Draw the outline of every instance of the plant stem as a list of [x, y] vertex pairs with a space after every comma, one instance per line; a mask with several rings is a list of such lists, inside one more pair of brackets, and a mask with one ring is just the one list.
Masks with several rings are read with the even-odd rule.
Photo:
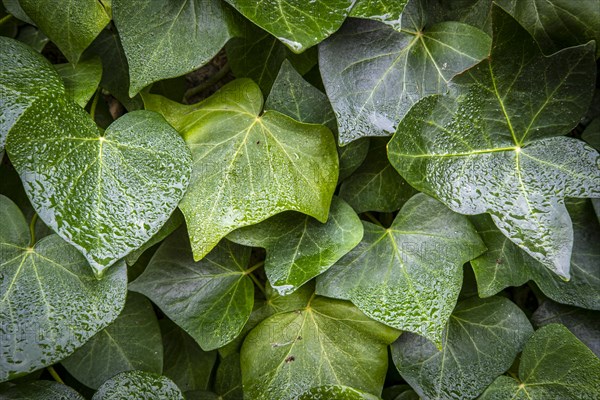
[[11, 20], [14, 17], [10, 14], [9, 14], [4, 17], [0, 19], [0, 26], [4, 25], [7, 21]]
[[184, 95], [184, 100], [186, 103], [192, 97], [200, 93], [214, 85], [222, 79], [230, 71], [230, 67], [227, 62], [219, 71], [200, 84], [187, 90]]
[[35, 225], [37, 221], [38, 217], [38, 214], [36, 213], [35, 212], [30, 222], [29, 228], [30, 232], [30, 247], [33, 247], [35, 243]]
[[100, 89], [99, 89], [97, 90], [96, 90], [90, 109], [90, 115], [93, 121], [94, 120], [95, 122], [95, 113], [97, 105], [100, 92]]
[[378, 225], [379, 226], [383, 227], [382, 223], [378, 220], [369, 212], [364, 212], [363, 214], [374, 223]]
[[256, 270], [264, 265], [265, 261], [263, 261], [265, 260], [261, 261], [249, 268], [245, 271], [245, 274], [249, 274]]
[[48, 366], [47, 369], [51, 376], [53, 377], [55, 381], [59, 383], [64, 384], [64, 382], [52, 366]]
[[267, 297], [266, 290], [264, 286], [258, 279], [255, 275], [251, 273], [246, 273], [248, 274], [255, 284], [263, 294], [266, 300]]

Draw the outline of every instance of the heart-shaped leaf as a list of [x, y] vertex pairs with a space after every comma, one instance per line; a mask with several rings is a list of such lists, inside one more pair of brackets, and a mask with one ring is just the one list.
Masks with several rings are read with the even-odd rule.
[[69, 400], [82, 400], [86, 399], [74, 390], [63, 384], [45, 380], [41, 380], [37, 381], [15, 385], [4, 390], [0, 389], [0, 397], [4, 400], [48, 400], [52, 399]]
[[380, 394], [387, 369], [387, 346], [397, 338], [399, 332], [368, 318], [348, 302], [318, 297], [313, 297], [304, 308], [291, 312], [275, 314], [254, 328], [246, 338], [241, 353], [242, 374], [245, 399], [294, 399], [309, 389], [325, 385], [346, 385], [373, 394]]
[[319, 65], [326, 91], [336, 114], [339, 130], [339, 143], [343, 145], [365, 136], [390, 136], [411, 106], [426, 95], [446, 92], [448, 81], [455, 75], [474, 65], [489, 54], [490, 38], [483, 32], [466, 24], [455, 22], [444, 22], [428, 26], [423, 0], [408, 3], [403, 13], [401, 32], [380, 22], [360, 19], [348, 20], [337, 34], [319, 46]]
[[1, 64], [0, 71], [5, 86], [10, 89], [0, 107], [8, 115], [6, 128], [9, 132], [6, 146], [11, 161], [20, 175], [29, 198], [42, 220], [62, 237], [81, 251], [99, 275], [109, 266], [143, 244], [157, 232], [178, 204], [188, 185], [191, 168], [190, 151], [177, 133], [159, 114], [147, 111], [131, 112], [116, 121], [103, 133], [86, 112], [66, 98], [64, 86], [52, 66], [38, 54], [24, 45], [10, 39], [0, 38], [1, 59], [11, 59]]
[[315, 387], [308, 390], [298, 397], [299, 400], [313, 400], [317, 399], [322, 400], [377, 400], [380, 398], [373, 395], [347, 386], [337, 385], [326, 385], [324, 386]]
[[323, 224], [311, 217], [293, 212], [282, 213], [270, 218], [264, 222], [237, 230], [229, 234], [227, 238], [242, 245], [266, 248], [267, 256], [265, 263], [265, 270], [270, 283], [281, 295], [286, 295], [294, 291], [309, 280], [322, 273], [358, 244], [362, 240], [363, 228], [357, 215], [347, 203], [334, 197], [327, 222]]
[[308, 2], [301, 0], [275, 0], [267, 2], [259, 2], [248, 0], [225, 0], [251, 21], [276, 37], [295, 53], [300, 53], [320, 42], [338, 29], [350, 11], [355, 0], [313, 0]]
[[194, 262], [185, 230], [181, 229], [169, 237], [158, 249], [143, 273], [130, 286], [131, 290], [144, 294], [154, 302], [167, 316], [195, 339], [205, 351], [219, 348], [237, 337], [251, 313], [254, 300], [254, 290], [252, 281], [246, 269], [250, 254], [250, 249], [224, 240], [215, 249], [199, 262]]
[[450, 96], [431, 96], [419, 102], [403, 120], [388, 147], [390, 161], [405, 179], [417, 189], [436, 197], [455, 211], [465, 214], [490, 213], [499, 230], [532, 256], [562, 277], [569, 278], [569, 264], [573, 240], [572, 226], [564, 205], [564, 197], [600, 197], [599, 153], [574, 138], [557, 137], [574, 127], [585, 112], [591, 99], [595, 72], [593, 44], [567, 49], [548, 57], [544, 56], [531, 36], [506, 12], [495, 5], [493, 12], [494, 34], [491, 57], [454, 79]]
[[151, 304], [144, 296], [130, 292], [127, 296], [125, 307], [117, 319], [106, 328], [94, 336], [80, 348], [62, 362], [69, 373], [80, 382], [91, 388], [96, 389], [107, 380], [120, 372], [132, 370], [143, 370], [149, 372], [162, 373], [163, 351], [160, 332], [157, 319]]
[[185, 400], [179, 388], [169, 379], [163, 376], [152, 373], [140, 371], [127, 371], [119, 374], [104, 383], [93, 396], [92, 400], [140, 399], [152, 399]]
[[434, 342], [439, 347], [442, 343], [442, 332], [455, 305], [461, 288], [463, 264], [485, 251], [485, 247], [468, 219], [451, 211], [441, 203], [423, 194], [417, 194], [406, 202], [389, 229], [364, 221], [364, 237], [361, 243], [317, 279], [317, 293], [332, 297], [349, 300], [370, 317], [396, 328], [422, 335]]
[[518, 378], [503, 376], [498, 377], [481, 396], [480, 400], [515, 399], [544, 400], [553, 399], [569, 399], [592, 400], [600, 397], [600, 360], [564, 326], [557, 324], [550, 324], [536, 331], [532, 338], [526, 344], [520, 359]]
[[477, 280], [479, 295], [483, 297], [491, 296], [510, 286], [520, 286], [531, 280], [535, 281], [545, 295], [558, 302], [585, 308], [600, 310], [600, 247], [600, 227], [591, 203], [583, 199], [569, 199], [566, 204], [573, 222], [574, 245], [570, 263], [571, 280], [566, 282], [541, 264], [512, 242], [497, 229], [489, 215], [479, 215], [471, 218], [488, 249], [483, 255], [471, 261]]
[[373, 19], [387, 24], [400, 31], [401, 29], [401, 15], [408, 1], [409, 0], [396, 0], [392, 1], [386, 0], [357, 0], [350, 14], [351, 17]]
[[181, 133], [192, 151], [193, 159], [192, 179], [189, 190], [179, 205], [185, 217], [195, 259], [200, 260], [225, 236], [233, 230], [260, 222], [280, 212], [288, 210], [303, 212], [324, 223], [327, 219], [330, 204], [337, 180], [338, 163], [333, 134], [321, 125], [303, 124], [275, 111], [267, 111], [260, 115], [263, 101], [260, 89], [250, 80], [240, 79], [226, 85], [217, 93], [200, 103], [190, 106], [181, 105], [160, 96], [143, 94], [146, 108], [158, 111]]
[[99, 58], [91, 58], [91, 59], [80, 61], [78, 64], [74, 65], [68, 63], [55, 65], [57, 71], [63, 80], [67, 97], [77, 104], [81, 107], [85, 107], [96, 91], [102, 76], [102, 65]]
[[130, 78], [129, 96], [133, 97], [144, 87], [156, 81], [185, 74], [205, 64], [212, 59], [231, 37], [233, 33], [230, 11], [225, 9], [219, 0], [179, 0], [164, 2], [160, 0], [113, 0], [113, 8], [114, 20], [128, 61]]
[[96, 278], [84, 257], [73, 247], [56, 235], [47, 236], [34, 244], [30, 243], [29, 230], [22, 213], [13, 202], [4, 196], [0, 196], [0, 293], [0, 335], [8, 339], [0, 341], [0, 382], [25, 374], [60, 361], [81, 346], [94, 335], [116, 319], [125, 304], [127, 281], [125, 264], [121, 262], [114, 266], [101, 281]]
[[507, 299], [498, 297], [483, 299], [473, 297], [459, 303], [453, 312], [445, 330], [441, 351], [422, 337], [409, 333], [404, 334], [392, 345], [392, 358], [401, 375], [422, 398], [433, 399], [455, 399], [459, 393], [461, 398], [472, 399], [480, 395], [493, 380], [508, 369], [533, 332], [531, 325], [526, 316], [516, 305]]

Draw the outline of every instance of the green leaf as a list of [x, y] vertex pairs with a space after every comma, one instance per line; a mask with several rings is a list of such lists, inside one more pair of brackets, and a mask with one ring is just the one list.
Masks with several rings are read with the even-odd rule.
[[106, 25], [110, 22], [110, 18], [105, 9], [98, 0], [19, 0], [20, 5], [24, 11], [61, 51], [71, 63], [76, 64], [84, 50], [90, 45]]
[[0, 340], [0, 382], [20, 376], [57, 362], [71, 354], [93, 336], [117, 318], [125, 303], [127, 281], [125, 265], [121, 262], [114, 266], [101, 281], [96, 279], [84, 257], [75, 249], [56, 235], [48, 236], [31, 245], [28, 226], [21, 212], [14, 203], [4, 196], [0, 196], [0, 293], [0, 332], [11, 340]]
[[[569, 0], [500, 0], [496, 2], [508, 12], [528, 30], [540, 45], [542, 49], [548, 54], [558, 51], [566, 47], [583, 44], [595, 39], [597, 46], [600, 41], [600, 7], [596, 0], [583, 0], [574, 2]], [[600, 58], [600, 46], [596, 50], [596, 57]]]
[[242, 378], [239, 353], [234, 353], [224, 358], [220, 359], [220, 363], [217, 369], [214, 388], [215, 392], [220, 396], [219, 399], [224, 400], [237, 400], [243, 398], [242, 383]]
[[264, 321], [251, 331], [245, 340], [241, 354], [241, 363], [245, 399], [291, 399], [296, 398], [307, 390], [324, 385], [346, 385], [373, 394], [380, 394], [387, 369], [387, 346], [397, 338], [399, 332], [370, 319], [349, 303], [337, 300], [320, 297], [311, 298], [305, 308], [291, 312], [275, 314]]
[[476, 398], [501, 374], [510, 368], [513, 361], [533, 332], [531, 325], [526, 316], [515, 304], [505, 298], [496, 297], [488, 299], [479, 299], [475, 297], [459, 302], [451, 317], [445, 330], [441, 351], [422, 337], [406, 332], [392, 345], [392, 358], [401, 375], [422, 398], [431, 399], [454, 399], [458, 397], [468, 399]]
[[231, 341], [240, 333], [252, 310], [254, 298], [253, 284], [245, 269], [249, 261], [250, 249], [224, 240], [215, 249], [199, 262], [194, 262], [185, 230], [181, 229], [171, 236], [161, 245], [140, 277], [130, 284], [130, 289], [145, 295], [153, 301], [167, 316], [195, 339], [205, 351], [219, 348]]
[[68, 63], [64, 64], [54, 65], [57, 71], [63, 80], [67, 97], [81, 107], [84, 108], [96, 91], [101, 79], [102, 73], [102, 65], [99, 57], [86, 60], [82, 60], [78, 64], [74, 65]]
[[443, 0], [425, 0], [429, 18], [434, 22], [453, 21], [462, 22], [480, 29], [489, 34], [492, 34], [492, 24], [491, 11], [493, 0], [455, 0], [451, 1]]
[[128, 61], [130, 77], [129, 96], [133, 97], [143, 88], [156, 81], [183, 75], [205, 64], [212, 59], [232, 36], [231, 16], [228, 10], [224, 8], [219, 0], [180, 0], [165, 2], [158, 0], [113, 0], [112, 6], [114, 19]]
[[204, 352], [192, 338], [175, 324], [167, 319], [162, 319], [160, 323], [164, 348], [164, 366], [163, 374], [167, 377], [173, 380], [182, 391], [199, 390], [207, 389], [209, 385], [212, 370], [216, 360], [216, 352]]
[[19, 0], [2, 0], [3, 5], [8, 12], [16, 18], [29, 24], [36, 25], [27, 15], [19, 3]]
[[28, 45], [36, 50], [36, 51], [41, 52], [49, 41], [49, 39], [42, 31], [37, 28], [33, 26], [25, 26], [20, 28], [16, 39]]
[[364, 237], [361, 243], [317, 279], [317, 294], [349, 300], [369, 316], [390, 326], [422, 335], [434, 342], [439, 347], [442, 342], [442, 332], [455, 305], [461, 288], [463, 264], [481, 254], [485, 248], [475, 230], [466, 217], [454, 213], [437, 201], [423, 194], [416, 194], [403, 206], [389, 229], [364, 221]]
[[338, 30], [353, 6], [354, 0], [315, 0], [307, 2], [302, 0], [276, 0], [258, 3], [251, 0], [226, 0], [248, 19], [283, 42], [289, 49], [296, 53], [300, 53], [320, 42]]
[[183, 224], [184, 220], [183, 216], [177, 208], [157, 233], [139, 248], [126, 256], [125, 260], [128, 266], [133, 266], [138, 260], [144, 252], [162, 241], [174, 232], [177, 228]]
[[494, 382], [481, 396], [480, 400], [513, 399], [545, 400], [552, 399], [568, 399], [591, 400], [600, 397], [600, 360], [582, 343], [562, 325], [551, 324], [536, 331], [532, 338], [526, 344], [521, 357], [519, 368], [518, 380], [507, 376], [500, 376]]
[[73, 377], [90, 388], [97, 389], [107, 380], [120, 372], [134, 370], [141, 370], [158, 373], [162, 373], [163, 351], [161, 337], [157, 319], [151, 304], [146, 298], [136, 293], [128, 293], [125, 307], [117, 319], [106, 328], [94, 336], [73, 354], [64, 360], [62, 364]]
[[265, 264], [265, 270], [267, 277], [273, 288], [283, 295], [290, 294], [311, 279], [324, 272], [361, 241], [363, 233], [363, 228], [359, 218], [351, 207], [338, 198], [333, 198], [328, 221], [323, 224], [309, 216], [293, 212], [281, 213], [258, 224], [239, 229], [229, 234], [227, 238], [237, 243], [248, 246], [265, 248], [267, 252]]
[[66, 385], [50, 381], [41, 380], [17, 385], [4, 390], [0, 389], [0, 397], [4, 400], [50, 400], [54, 399], [67, 400], [84, 400], [85, 398], [75, 391]]
[[152, 373], [140, 371], [127, 371], [119, 374], [104, 383], [93, 396], [92, 400], [106, 400], [129, 399], [152, 400], [157, 399], [180, 400], [185, 400], [178, 387], [169, 378]]
[[600, 118], [596, 118], [587, 126], [582, 135], [582, 139], [586, 141], [589, 145], [600, 151]]
[[564, 305], [547, 300], [535, 311], [531, 318], [535, 327], [538, 328], [554, 323], [562, 324], [566, 327], [581, 341], [600, 358], [600, 327], [598, 323], [600, 312], [583, 309]]
[[598, 295], [600, 291], [600, 247], [600, 227], [591, 203], [587, 200], [581, 199], [574, 200], [568, 199], [567, 204], [573, 223], [573, 231], [574, 245], [570, 263], [571, 279], [567, 282], [563, 280], [521, 249], [500, 232], [488, 215], [475, 216], [471, 220], [477, 228], [489, 251], [470, 262], [477, 279], [479, 296], [486, 297], [493, 295], [510, 286], [521, 286], [531, 279], [536, 283], [545, 295], [558, 302], [588, 308], [600, 310], [600, 299]]
[[299, 400], [377, 400], [380, 398], [373, 395], [347, 386], [337, 385], [327, 385], [323, 386], [315, 387], [308, 390], [298, 397]]
[[[367, 211], [390, 212], [398, 210], [409, 198], [413, 196], [416, 192], [397, 172], [389, 162], [386, 153], [387, 138], [372, 138], [370, 142], [369, 152], [363, 163], [352, 175], [342, 182], [340, 187], [339, 196], [350, 204], [358, 214]], [[350, 145], [357, 143], [353, 141]]]
[[193, 171], [189, 189], [179, 206], [185, 217], [195, 260], [201, 259], [226, 235], [236, 229], [263, 221], [269, 217], [286, 210], [302, 212], [324, 223], [327, 219], [331, 200], [337, 181], [338, 163], [333, 136], [329, 130], [321, 125], [303, 124], [275, 111], [267, 111], [260, 115], [263, 103], [262, 95], [258, 86], [248, 79], [240, 79], [226, 85], [218, 92], [201, 103], [185, 106], [155, 95], [143, 94], [146, 109], [159, 111], [180, 132], [190, 148], [193, 156]]
[[419, 102], [403, 120], [387, 148], [391, 163], [412, 186], [439, 199], [454, 211], [469, 215], [489, 213], [500, 230], [515, 243], [560, 276], [568, 278], [572, 244], [572, 226], [564, 205], [564, 197], [600, 197], [599, 153], [574, 138], [557, 137], [573, 128], [586, 111], [593, 92], [594, 71], [593, 44], [568, 49], [546, 58], [529, 34], [507, 13], [495, 6], [493, 11], [494, 33], [491, 57], [454, 79], [450, 95], [430, 97]]
[[490, 38], [483, 32], [466, 24], [455, 22], [444, 22], [428, 26], [423, 0], [408, 3], [403, 13], [401, 32], [380, 22], [368, 20], [349, 20], [338, 33], [319, 47], [319, 64], [326, 91], [337, 117], [340, 145], [344, 145], [364, 136], [387, 136], [392, 134], [411, 106], [426, 95], [446, 92], [448, 82], [454, 75], [467, 69], [489, 54]]
[[167, 220], [187, 189], [191, 168], [191, 159], [189, 150], [177, 132], [158, 114], [147, 111], [139, 111], [126, 114], [102, 132], [86, 112], [68, 99], [59, 76], [50, 64], [38, 54], [19, 42], [0, 37], [1, 59], [0, 75], [3, 79], [3, 86], [0, 92], [5, 98], [0, 107], [8, 116], [0, 128], [10, 130], [6, 146], [11, 161], [20, 175], [29, 198], [42, 220], [62, 237], [82, 252], [99, 276], [109, 266], [149, 240]]
[[364, 18], [371, 19], [382, 22], [391, 26], [395, 29], [399, 31], [401, 30], [401, 15], [408, 1], [409, 0], [396, 0], [392, 1], [386, 0], [357, 0], [349, 16], [357, 18]]

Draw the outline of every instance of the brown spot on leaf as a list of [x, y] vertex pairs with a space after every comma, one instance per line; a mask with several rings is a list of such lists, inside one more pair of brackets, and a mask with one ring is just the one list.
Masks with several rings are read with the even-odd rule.
[[286, 363], [290, 363], [294, 361], [295, 361], [295, 357], [293, 355], [289, 355], [291, 356], [288, 356], [285, 360]]

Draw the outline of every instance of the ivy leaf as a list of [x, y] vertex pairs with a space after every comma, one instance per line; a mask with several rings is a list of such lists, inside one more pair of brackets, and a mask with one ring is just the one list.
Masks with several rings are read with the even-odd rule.
[[[555, 52], [567, 47], [583, 44], [591, 40], [595, 40], [597, 44], [600, 43], [600, 8], [597, 2], [587, 0], [575, 2], [567, 0], [499, 0], [497, 4], [511, 14], [521, 25], [527, 29], [547, 54]], [[600, 48], [596, 48], [596, 57], [600, 59]]]
[[215, 249], [199, 262], [194, 262], [185, 230], [179, 230], [168, 238], [158, 249], [143, 273], [129, 286], [130, 290], [141, 293], [148, 297], [174, 322], [192, 336], [205, 351], [221, 347], [235, 338], [240, 333], [252, 310], [254, 298], [253, 284], [246, 270], [250, 254], [250, 249], [224, 240]]
[[536, 283], [545, 295], [558, 302], [587, 308], [600, 310], [600, 250], [597, 245], [600, 241], [600, 227], [591, 203], [584, 199], [567, 199], [567, 207], [573, 221], [574, 245], [570, 263], [571, 280], [567, 282], [554, 274], [503, 235], [494, 224], [491, 218], [486, 215], [475, 216], [471, 220], [477, 228], [488, 249], [483, 255], [471, 261], [477, 280], [479, 295], [483, 297], [491, 296], [510, 286], [521, 286], [531, 279]]
[[113, 9], [114, 20], [128, 61], [130, 76], [129, 96], [133, 97], [143, 88], [156, 81], [183, 75], [205, 64], [212, 59], [232, 36], [231, 14], [224, 8], [219, 0], [180, 0], [165, 2], [158, 0], [149, 1], [143, 0], [114, 0]]
[[323, 400], [377, 400], [380, 398], [373, 395], [347, 386], [337, 385], [326, 385], [324, 386], [314, 387], [304, 392], [298, 399], [301, 400], [316, 400], [314, 399]]
[[162, 334], [162, 340], [164, 347], [164, 369], [163, 374], [167, 377], [173, 380], [182, 391], [186, 392], [192, 390], [203, 390], [208, 388], [212, 372], [216, 359], [216, 352], [204, 352], [192, 338], [175, 324], [167, 319], [162, 319], [160, 323]]
[[31, 49], [12, 39], [0, 38], [3, 61], [0, 68], [0, 73], [7, 88], [6, 99], [0, 106], [4, 110], [8, 110], [8, 127], [7, 150], [11, 161], [19, 173], [32, 204], [45, 223], [84, 254], [98, 275], [102, 275], [107, 267], [142, 245], [155, 234], [166, 221], [182, 197], [188, 185], [191, 168], [191, 159], [189, 150], [177, 132], [158, 114], [147, 111], [131, 112], [116, 121], [103, 133], [84, 110], [66, 98], [65, 89], [58, 75], [49, 63]]
[[492, 34], [492, 27], [491, 12], [493, 0], [460, 0], [456, 1], [436, 0], [425, 0], [429, 18], [434, 22], [453, 21], [462, 22], [480, 29], [489, 34]]
[[370, 319], [349, 303], [337, 300], [320, 297], [311, 298], [305, 308], [291, 312], [275, 314], [264, 321], [251, 331], [245, 340], [241, 353], [242, 374], [245, 399], [291, 399], [296, 398], [307, 390], [324, 385], [346, 385], [373, 394], [380, 394], [387, 369], [387, 346], [398, 337], [398, 331]]
[[479, 399], [483, 400], [504, 399], [508, 398], [537, 400], [558, 399], [594, 399], [600, 396], [600, 360], [564, 326], [557, 324], [550, 324], [536, 331], [532, 338], [526, 344], [520, 360], [518, 380], [507, 376], [500, 376], [494, 382], [483, 394]]
[[49, 39], [42, 31], [37, 28], [33, 26], [24, 26], [19, 29], [16, 39], [28, 45], [36, 50], [36, 51], [41, 52], [49, 41]]
[[295, 53], [300, 53], [320, 42], [339, 29], [354, 3], [354, 0], [316, 0], [308, 2], [300, 0], [293, 0], [289, 1], [279, 0], [257, 3], [251, 0], [226, 0], [248, 19], [277, 38]]
[[192, 151], [193, 169], [190, 187], [179, 206], [185, 217], [195, 260], [201, 259], [225, 236], [236, 229], [258, 223], [280, 212], [288, 210], [301, 212], [311, 216], [323, 223], [327, 221], [329, 207], [337, 180], [338, 164], [334, 140], [330, 130], [320, 125], [303, 124], [275, 111], [267, 111], [260, 115], [262, 108], [262, 95], [257, 85], [244, 78], [228, 84], [211, 97], [198, 104], [186, 106], [155, 95], [142, 94], [147, 109], [159, 111], [180, 132]]
[[466, 24], [455, 22], [444, 22], [428, 26], [423, 1], [409, 2], [403, 13], [401, 32], [380, 22], [368, 20], [350, 19], [336, 35], [319, 46], [319, 65], [324, 84], [338, 121], [340, 146], [364, 136], [389, 136], [395, 131], [398, 124], [414, 103], [427, 95], [447, 92], [447, 83], [454, 75], [467, 69], [489, 54], [490, 38], [483, 32]]
[[328, 221], [323, 224], [309, 216], [293, 212], [281, 213], [258, 224], [236, 230], [226, 237], [231, 240], [242, 245], [265, 248], [267, 252], [265, 264], [265, 270], [267, 277], [273, 288], [283, 295], [289, 294], [296, 290], [305, 283], [325, 271], [360, 242], [362, 238], [363, 228], [359, 218], [349, 205], [337, 198], [333, 198]]
[[235, 353], [221, 359], [216, 374], [214, 387], [215, 391], [219, 396], [219, 400], [237, 400], [243, 398], [242, 381], [240, 361], [240, 353]]
[[68, 63], [64, 64], [59, 64], [54, 66], [64, 82], [66, 94], [68, 98], [83, 108], [95, 93], [100, 82], [102, 74], [102, 65], [100, 59], [96, 58], [92, 58], [87, 60], [81, 60], [78, 64], [74, 65]]
[[31, 246], [27, 224], [19, 208], [6, 197], [0, 195], [0, 219], [2, 223], [0, 230], [0, 334], [13, 339], [0, 341], [0, 382], [26, 374], [40, 368], [56, 363], [72, 353], [94, 335], [116, 319], [125, 304], [127, 281], [125, 264], [121, 262], [114, 266], [101, 281], [96, 279], [84, 257], [73, 247], [56, 235], [49, 235]]
[[18, 19], [32, 25], [36, 25], [27, 15], [19, 3], [19, 0], [2, 0], [2, 2], [6, 11]]
[[19, 4], [27, 15], [58, 47], [65, 56], [71, 63], [76, 64], [83, 52], [110, 21], [110, 18], [105, 9], [99, 1], [95, 0], [19, 0]]
[[546, 299], [542, 304], [534, 313], [531, 318], [533, 324], [537, 328], [554, 323], [562, 324], [591, 350], [598, 356], [600, 356], [600, 327], [597, 322], [600, 315], [600, 312], [563, 305]]
[[525, 314], [513, 303], [506, 298], [496, 297], [484, 299], [474, 297], [458, 303], [446, 327], [441, 351], [422, 337], [409, 333], [404, 334], [392, 345], [392, 358], [401, 375], [422, 398], [453, 399], [460, 393], [460, 398], [476, 398], [501, 374], [510, 368], [515, 358], [534, 331]]
[[127, 371], [119, 374], [104, 383], [93, 396], [92, 400], [134, 399], [156, 399], [185, 400], [178, 387], [169, 379], [163, 376], [152, 373], [140, 371]]
[[317, 294], [350, 300], [369, 317], [393, 327], [422, 335], [434, 342], [439, 347], [442, 343], [442, 332], [455, 305], [461, 288], [463, 264], [482, 253], [486, 249], [474, 228], [465, 217], [452, 212], [439, 202], [423, 194], [418, 194], [407, 201], [389, 229], [364, 221], [364, 237], [362, 242], [339, 261], [317, 280]]
[[106, 328], [94, 336], [80, 348], [61, 363], [73, 377], [90, 388], [97, 389], [107, 380], [120, 372], [132, 370], [141, 370], [158, 373], [162, 373], [163, 351], [161, 337], [157, 319], [151, 304], [146, 298], [136, 293], [129, 292], [125, 306], [117, 319]]
[[[369, 152], [363, 163], [352, 175], [342, 182], [340, 187], [339, 196], [350, 204], [358, 214], [367, 211], [392, 212], [397, 210], [410, 198], [417, 192], [397, 173], [390, 163], [386, 155], [387, 138], [371, 138]], [[359, 142], [350, 142], [350, 146]]]
[[140, 247], [129, 254], [124, 258], [128, 266], [133, 266], [146, 250], [161, 242], [170, 235], [185, 222], [183, 216], [177, 208], [167, 221], [154, 236]]
[[382, 22], [391, 26], [395, 29], [399, 31], [401, 30], [401, 15], [408, 1], [409, 0], [397, 0], [393, 1], [383, 0], [357, 0], [350, 14], [351, 17], [360, 18], [367, 18]]
[[453, 210], [465, 214], [489, 213], [500, 230], [516, 244], [563, 278], [569, 278], [569, 262], [573, 243], [571, 222], [565, 209], [564, 197], [600, 197], [599, 154], [582, 142], [572, 138], [558, 137], [574, 127], [585, 112], [592, 96], [595, 68], [592, 43], [564, 50], [549, 57], [544, 56], [531, 36], [501, 8], [493, 6], [494, 31], [491, 57], [454, 79], [449, 97], [433, 96], [418, 103], [401, 123], [396, 134], [388, 146], [390, 161], [405, 179], [417, 189], [438, 198]]
[[0, 389], [0, 397], [4, 400], [48, 400], [52, 399], [69, 400], [85, 400], [85, 398], [71, 388], [61, 383], [43, 380], [19, 384], [4, 390]]

